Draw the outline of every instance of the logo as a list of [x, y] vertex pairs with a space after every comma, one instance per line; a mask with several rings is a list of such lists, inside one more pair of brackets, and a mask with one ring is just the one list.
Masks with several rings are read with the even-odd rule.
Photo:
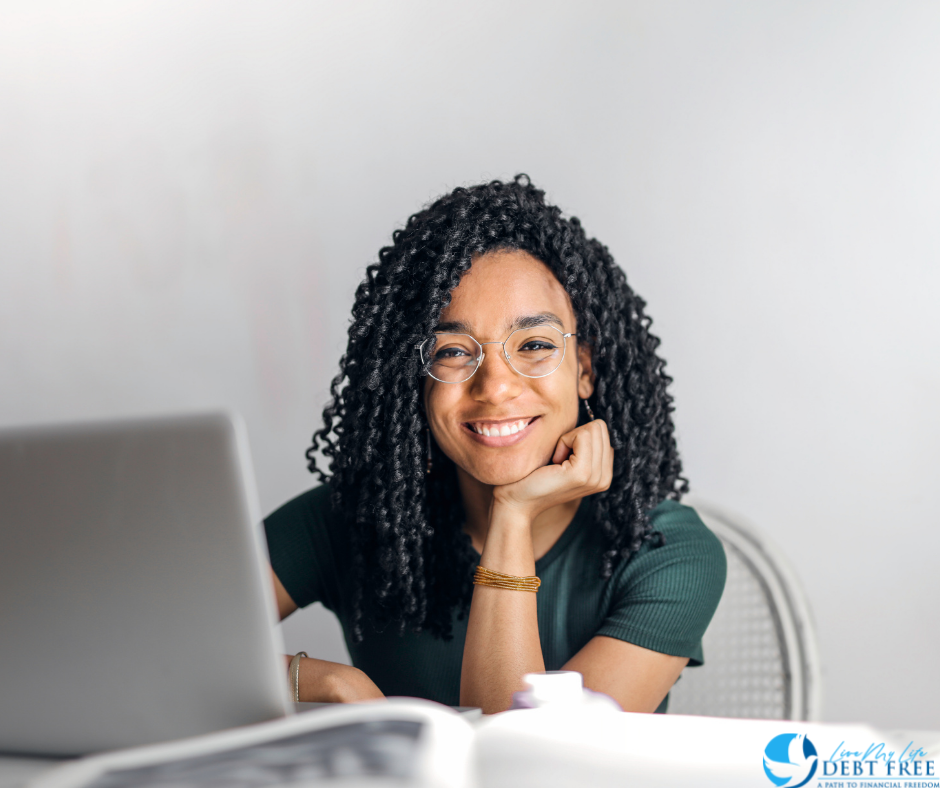
[[776, 736], [769, 742], [764, 751], [764, 771], [771, 782], [779, 788], [799, 788], [809, 782], [815, 774], [818, 764], [817, 752], [811, 741], [803, 734], [790, 733]]

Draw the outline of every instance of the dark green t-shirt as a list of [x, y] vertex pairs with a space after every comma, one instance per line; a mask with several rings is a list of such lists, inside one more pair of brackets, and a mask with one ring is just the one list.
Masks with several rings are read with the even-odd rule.
[[[537, 598], [538, 627], [546, 670], [558, 670], [596, 634], [616, 638], [665, 654], [688, 657], [692, 666], [703, 663], [701, 640], [720, 599], [725, 582], [726, 560], [722, 545], [691, 508], [667, 499], [650, 512], [652, 526], [663, 534], [665, 543], [654, 549], [648, 542], [627, 561], [620, 563], [608, 580], [601, 579], [599, 571], [603, 539], [589, 518], [589, 499], [585, 499], [568, 528], [535, 566], [542, 583]], [[328, 486], [321, 486], [296, 497], [269, 516], [265, 523], [272, 567], [291, 597], [301, 608], [317, 601], [338, 615], [353, 664], [365, 672], [386, 695], [420, 697], [458, 706], [461, 667], [467, 621], [454, 618], [453, 639], [445, 642], [426, 632], [399, 634], [394, 626], [379, 634], [364, 626], [364, 641], [355, 644], [351, 637], [351, 543], [340, 518], [332, 515]]]

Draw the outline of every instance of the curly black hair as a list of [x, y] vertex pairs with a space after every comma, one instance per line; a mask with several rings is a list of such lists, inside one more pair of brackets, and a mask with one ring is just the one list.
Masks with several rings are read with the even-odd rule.
[[[547, 265], [568, 293], [576, 316], [579, 341], [591, 347], [595, 386], [590, 403], [595, 414], [606, 421], [615, 455], [611, 488], [593, 496], [592, 517], [607, 541], [599, 565], [600, 577], [609, 578], [616, 564], [638, 550], [645, 541], [661, 544], [662, 536], [652, 530], [647, 513], [665, 498], [679, 499], [688, 489], [675, 442], [669, 382], [644, 306], [605, 246], [586, 235], [577, 217], [565, 218], [523, 174], [508, 183], [497, 180], [467, 188], [457, 188], [412, 216], [379, 253], [356, 292], [347, 348], [331, 386], [331, 398], [307, 455], [309, 469], [330, 485], [333, 509], [345, 518], [354, 546], [353, 638], [360, 641], [365, 620], [380, 630], [391, 623], [450, 639], [453, 617], [465, 615], [471, 598], [474, 555], [469, 538], [462, 530], [463, 512], [453, 463], [436, 449], [431, 474], [427, 474], [426, 422], [422, 394], [424, 369], [415, 347], [434, 332], [443, 308], [475, 257], [494, 250], [524, 250]], [[328, 473], [317, 463], [317, 451], [329, 460]]]

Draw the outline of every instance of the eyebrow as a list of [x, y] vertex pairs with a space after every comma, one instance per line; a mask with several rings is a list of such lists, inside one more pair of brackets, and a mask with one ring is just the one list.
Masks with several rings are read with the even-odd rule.
[[[519, 317], [514, 320], [509, 327], [509, 331], [531, 328], [538, 325], [552, 324], [564, 331], [563, 321], [556, 315], [550, 311], [537, 314]], [[463, 321], [446, 321], [438, 324], [434, 333], [459, 333], [472, 334], [471, 326]]]

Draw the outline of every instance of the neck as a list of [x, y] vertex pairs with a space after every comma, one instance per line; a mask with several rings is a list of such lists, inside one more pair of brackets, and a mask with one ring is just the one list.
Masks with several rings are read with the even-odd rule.
[[[463, 531], [470, 536], [474, 547], [481, 554], [488, 534], [495, 486], [480, 482], [457, 466], [456, 471], [466, 519]], [[581, 501], [579, 498], [550, 508], [538, 514], [531, 524], [531, 529], [534, 555], [537, 561], [550, 549], [572, 521]]]

